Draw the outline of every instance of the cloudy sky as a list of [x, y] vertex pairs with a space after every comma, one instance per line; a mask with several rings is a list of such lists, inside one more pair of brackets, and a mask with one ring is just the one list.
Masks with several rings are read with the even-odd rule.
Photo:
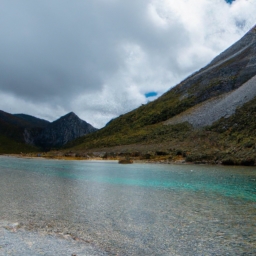
[[102, 127], [111, 119], [129, 111], [157, 97], [175, 85], [187, 76], [211, 61], [218, 54], [244, 35], [256, 22], [256, 0], [141, 0], [53, 0], [0, 0], [0, 109], [10, 113], [25, 113], [52, 121], [71, 111], [75, 112], [78, 116], [98, 128]]

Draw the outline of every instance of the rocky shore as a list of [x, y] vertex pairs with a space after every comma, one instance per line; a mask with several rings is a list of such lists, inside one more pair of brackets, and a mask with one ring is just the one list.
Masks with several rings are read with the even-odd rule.
[[21, 223], [16, 223], [4, 221], [0, 221], [0, 256], [4, 256], [8, 255], [13, 256], [35, 256], [44, 255], [51, 256], [56, 255], [79, 256], [100, 256], [107, 255], [106, 253], [88, 243], [82, 241], [78, 241], [70, 236], [63, 236], [60, 234], [47, 234], [46, 232], [30, 231], [25, 230], [20, 224]]

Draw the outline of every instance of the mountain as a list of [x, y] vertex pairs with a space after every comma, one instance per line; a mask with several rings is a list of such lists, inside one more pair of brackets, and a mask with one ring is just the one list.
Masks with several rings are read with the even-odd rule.
[[86, 134], [96, 131], [97, 129], [81, 119], [72, 112], [51, 123], [51, 122], [28, 115], [24, 114], [10, 114], [0, 110], [0, 153], [14, 153], [27, 152], [39, 150], [48, 150], [52, 148], [57, 148], [64, 145], [68, 142]]
[[35, 139], [34, 142], [37, 145], [43, 148], [49, 149], [53, 147], [60, 147], [73, 140], [86, 134], [88, 134], [96, 131], [97, 129], [93, 127], [93, 126], [82, 120], [75, 114], [71, 112], [46, 126]]
[[42, 128], [39, 126], [35, 125], [37, 118], [34, 118], [33, 123], [29, 120], [22, 118], [19, 117], [19, 115], [13, 115], [6, 112], [0, 110], [0, 131], [1, 135], [4, 135], [21, 142], [25, 142], [24, 141], [23, 137], [24, 129], [29, 128], [36, 128], [34, 127]]
[[24, 138], [24, 131], [26, 128], [30, 128], [34, 127], [32, 123], [16, 116], [5, 112], [0, 110], [0, 153], [13, 153], [28, 152], [32, 152], [37, 150], [38, 149], [31, 145], [26, 145]]
[[234, 114], [237, 108], [242, 106], [247, 102], [253, 99], [256, 95], [256, 40], [256, 27], [255, 27], [246, 34], [243, 38], [217, 57], [208, 65], [192, 76], [176, 88], [180, 93], [180, 98], [194, 98], [197, 104], [196, 108], [183, 113], [168, 121], [167, 124], [173, 124], [187, 121], [195, 127], [201, 127], [209, 125], [223, 117], [228, 117]]
[[[143, 154], [153, 157], [160, 152], [171, 158], [182, 152], [183, 156], [193, 160], [207, 159], [224, 162], [226, 158], [233, 157], [245, 161], [247, 157], [256, 159], [254, 148], [256, 142], [254, 133], [248, 133], [253, 130], [256, 114], [255, 110], [256, 92], [256, 25], [245, 36], [214, 59], [206, 66], [193, 74], [176, 86], [168, 91], [156, 100], [140, 107], [111, 121], [102, 129], [97, 132], [85, 137], [79, 138], [69, 145], [73, 151], [101, 150], [107, 152], [118, 153], [139, 151]], [[245, 119], [248, 125], [242, 125]]]
[[20, 118], [16, 116], [0, 110], [0, 121], [2, 122], [10, 125], [14, 125], [18, 127], [27, 127], [31, 126], [31, 123], [26, 120]]
[[31, 127], [39, 127], [43, 128], [50, 124], [50, 122], [46, 120], [37, 118], [33, 116], [25, 114], [15, 114], [12, 116], [18, 117], [18, 118], [23, 120], [30, 124]]

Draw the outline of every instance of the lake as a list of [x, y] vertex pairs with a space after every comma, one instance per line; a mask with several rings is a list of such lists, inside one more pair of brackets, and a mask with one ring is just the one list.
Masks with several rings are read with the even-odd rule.
[[110, 255], [250, 255], [256, 255], [256, 167], [233, 167], [198, 165], [176, 165], [142, 164], [121, 165], [115, 162], [69, 161], [38, 159], [29, 159], [0, 156], [0, 219], [4, 220], [21, 222], [26, 229], [52, 233], [60, 233], [81, 239], [105, 251]]

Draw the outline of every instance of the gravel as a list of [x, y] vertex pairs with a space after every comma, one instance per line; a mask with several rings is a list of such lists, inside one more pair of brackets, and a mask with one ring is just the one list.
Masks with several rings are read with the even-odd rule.
[[95, 255], [100, 256], [107, 255], [107, 254], [95, 247], [85, 242], [73, 240], [71, 237], [63, 237], [56, 235], [50, 235], [46, 233], [33, 232], [27, 231], [19, 227], [19, 223], [11, 223], [0, 221], [0, 256], [8, 256], [6, 255], [15, 256], [54, 256], [58, 255], [65, 256], [91, 256]]

